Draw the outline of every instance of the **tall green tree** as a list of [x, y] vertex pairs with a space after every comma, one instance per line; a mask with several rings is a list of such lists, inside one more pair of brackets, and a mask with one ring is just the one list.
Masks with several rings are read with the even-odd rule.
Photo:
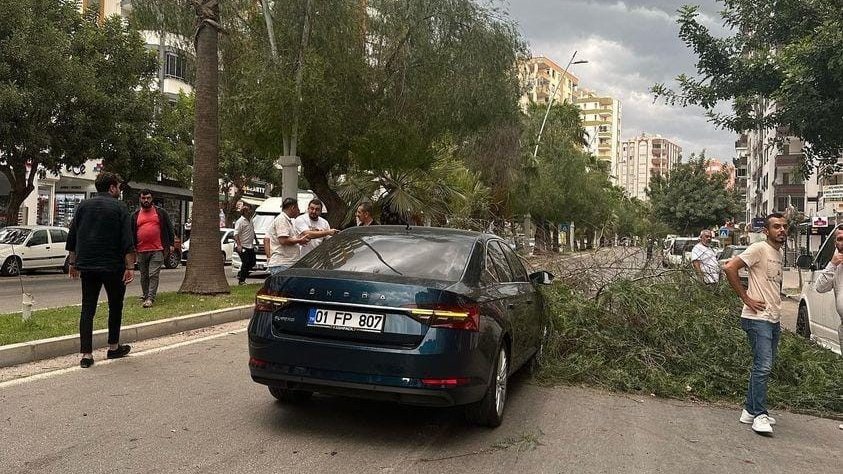
[[219, 59], [218, 38], [220, 26], [218, 0], [195, 0], [196, 24], [195, 40], [196, 56], [196, 89], [194, 142], [193, 209], [192, 213], [191, 254], [179, 292], [199, 294], [217, 294], [231, 292], [224, 272], [223, 263], [219, 258], [219, 205], [218, 201], [219, 183]]
[[[818, 165], [835, 165], [843, 150], [843, 128], [839, 125], [843, 115], [843, 11], [839, 0], [720, 0], [725, 4], [721, 14], [724, 24], [732, 31], [728, 37], [717, 37], [705, 26], [697, 6], [684, 6], [679, 11], [679, 36], [699, 57], [696, 76], [683, 74], [677, 77], [678, 91], [659, 83], [652, 88], [656, 96], [665, 98], [669, 103], [684, 105], [698, 105], [706, 109], [714, 123], [737, 132], [756, 129], [777, 128], [785, 135], [794, 135], [806, 141], [806, 169]], [[720, 103], [732, 104], [733, 113], [718, 113], [714, 108]]]
[[681, 163], [671, 170], [668, 176], [657, 174], [652, 177], [650, 186], [647, 192], [654, 216], [670, 226], [676, 231], [685, 234], [720, 224], [740, 213], [738, 194], [733, 190], [727, 189], [728, 176], [724, 171], [710, 175], [706, 171], [707, 163], [704, 152], [698, 156], [692, 155], [688, 163]]
[[0, 169], [12, 184], [6, 215], [6, 222], [16, 222], [20, 204], [34, 189], [35, 176], [44, 170], [57, 171], [65, 165], [75, 166], [93, 158], [103, 158], [107, 169], [118, 171], [127, 178], [142, 177], [156, 168], [162, 156], [161, 150], [151, 137], [155, 98], [146, 87], [155, 73], [155, 62], [140, 37], [117, 18], [109, 18], [100, 24], [93, 9], [84, 16], [79, 12], [77, 2], [70, 0], [0, 0], [0, 150]]

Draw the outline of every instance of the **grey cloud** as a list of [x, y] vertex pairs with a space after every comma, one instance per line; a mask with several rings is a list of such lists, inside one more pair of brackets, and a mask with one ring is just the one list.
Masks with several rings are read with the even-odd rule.
[[[653, 101], [647, 89], [655, 83], [664, 82], [673, 85], [673, 78], [680, 73], [695, 73], [695, 58], [678, 37], [678, 27], [675, 22], [676, 12], [682, 3], [668, 0], [627, 0], [622, 2], [601, 0], [511, 0], [506, 3], [512, 19], [516, 21], [533, 54], [549, 56], [564, 67], [574, 50], [578, 51], [577, 58], [589, 60], [589, 64], [577, 65], [571, 72], [579, 77], [581, 86], [614, 95], [621, 100], [624, 111], [622, 139], [644, 131], [675, 139], [683, 146], [685, 157], [706, 147], [710, 156], [727, 159], [733, 156], [734, 133], [716, 129], [698, 108], [669, 107]], [[718, 12], [723, 5], [712, 0], [697, 2], [707, 24], [717, 33], [722, 33]]]

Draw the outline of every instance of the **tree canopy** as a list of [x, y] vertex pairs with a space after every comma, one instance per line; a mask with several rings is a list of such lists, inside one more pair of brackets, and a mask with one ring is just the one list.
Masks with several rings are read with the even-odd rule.
[[[843, 151], [843, 70], [843, 8], [838, 0], [721, 0], [725, 5], [721, 15], [725, 26], [731, 30], [731, 36], [717, 37], [705, 26], [696, 6], [684, 6], [679, 11], [680, 37], [698, 56], [696, 77], [684, 74], [677, 77], [678, 92], [661, 83], [651, 88], [655, 95], [673, 104], [703, 106], [715, 124], [739, 132], [760, 128], [776, 128], [786, 135], [794, 135], [804, 140], [808, 168], [818, 164], [835, 164]], [[715, 112], [715, 106], [731, 101], [732, 113]]]
[[728, 177], [724, 171], [710, 175], [706, 172], [707, 163], [704, 152], [697, 156], [692, 155], [688, 163], [679, 163], [667, 176], [658, 174], [652, 177], [648, 194], [654, 216], [671, 227], [677, 232], [686, 233], [721, 224], [726, 220], [741, 212], [737, 192], [726, 188]]
[[151, 139], [155, 97], [146, 87], [156, 71], [155, 59], [146, 49], [140, 35], [130, 29], [118, 18], [110, 18], [99, 24], [92, 9], [83, 17], [75, 1], [0, 0], [0, 94], [0, 169], [11, 182], [11, 196], [6, 214], [7, 220], [14, 223], [21, 203], [34, 188], [34, 177], [43, 170], [57, 171], [65, 165], [75, 166], [93, 158], [103, 158], [107, 169], [116, 169], [126, 177], [140, 177], [143, 170], [155, 169], [162, 154]]

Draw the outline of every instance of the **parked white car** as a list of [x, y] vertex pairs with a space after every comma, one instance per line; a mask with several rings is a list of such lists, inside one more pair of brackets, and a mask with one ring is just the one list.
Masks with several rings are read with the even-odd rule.
[[[228, 228], [220, 228], [220, 242], [223, 261], [226, 265], [231, 263], [234, 252], [235, 241], [234, 240], [234, 229]], [[181, 259], [182, 263], [186, 265], [189, 254], [190, 244], [190, 239], [189, 239], [182, 243]]]
[[67, 272], [67, 257], [69, 252], [65, 248], [68, 232], [68, 228], [51, 226], [10, 226], [0, 229], [0, 273], [4, 276], [17, 276], [23, 271], [38, 269], [45, 269], [56, 268]]
[[815, 290], [814, 285], [818, 272], [824, 269], [833, 256], [835, 248], [835, 234], [843, 225], [838, 225], [821, 246], [815, 257], [808, 255], [800, 256], [797, 261], [797, 266], [807, 274], [800, 297], [797, 316], [797, 333], [816, 342], [821, 345], [841, 354], [839, 329], [840, 319], [837, 313], [834, 292], [819, 293]]
[[666, 244], [666, 250], [664, 251], [662, 263], [664, 267], [679, 267], [690, 263], [690, 254], [693, 247], [699, 242], [699, 238], [691, 237], [676, 237]]

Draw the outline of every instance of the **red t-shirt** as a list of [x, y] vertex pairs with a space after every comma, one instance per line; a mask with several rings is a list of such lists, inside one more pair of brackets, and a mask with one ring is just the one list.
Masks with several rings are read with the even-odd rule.
[[158, 214], [154, 208], [140, 209], [137, 221], [137, 245], [136, 250], [139, 252], [144, 252], [159, 251], [163, 250], [163, 245], [161, 239], [161, 229]]

